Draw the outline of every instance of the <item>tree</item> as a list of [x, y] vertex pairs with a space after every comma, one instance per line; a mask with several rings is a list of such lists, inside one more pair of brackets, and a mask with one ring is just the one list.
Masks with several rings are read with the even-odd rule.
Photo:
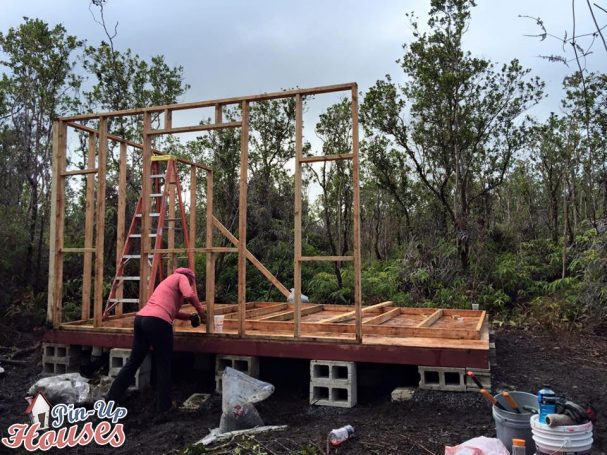
[[51, 27], [41, 20], [25, 18], [24, 23], [17, 28], [10, 28], [6, 34], [0, 33], [0, 48], [6, 57], [0, 63], [4, 70], [0, 84], [0, 99], [5, 108], [0, 120], [11, 133], [12, 146], [4, 144], [3, 151], [9, 152], [11, 164], [22, 179], [19, 187], [13, 189], [14, 192], [25, 191], [24, 196], [17, 201], [27, 213], [28, 242], [25, 259], [25, 272], [22, 276], [28, 277], [29, 284], [37, 291], [42, 289], [41, 273], [44, 232], [47, 224], [49, 193], [51, 174], [51, 124], [53, 119], [66, 113], [74, 104], [74, 92], [80, 85], [80, 78], [73, 73], [75, 58], [74, 54], [82, 45], [82, 41], [68, 34], [62, 25]]
[[581, 183], [584, 193], [585, 205], [584, 218], [590, 220], [596, 226], [597, 213], [599, 209], [595, 193], [602, 194], [603, 204], [603, 216], [607, 216], [607, 145], [605, 141], [605, 135], [607, 131], [607, 75], [603, 74], [590, 73], [583, 77], [577, 72], [564, 79], [563, 85], [566, 90], [566, 95], [562, 102], [563, 108], [567, 115], [567, 120], [581, 137], [580, 151], [581, 155], [580, 162], [582, 166], [583, 176]]
[[498, 69], [488, 60], [474, 57], [462, 49], [462, 39], [470, 19], [470, 9], [475, 3], [469, 0], [432, 0], [428, 23], [431, 33], [421, 32], [416, 21], [412, 20], [414, 42], [404, 46], [405, 54], [400, 61], [406, 80], [399, 86], [388, 76], [374, 85], [366, 95], [361, 111], [363, 123], [368, 136], [384, 136], [404, 154], [421, 183], [439, 202], [452, 227], [457, 246], [462, 268], [468, 270], [470, 244], [472, 239], [471, 212], [501, 184], [516, 152], [524, 145], [528, 122], [520, 117], [525, 111], [541, 99], [543, 84], [538, 78], [527, 78], [529, 71], [522, 68], [518, 61], [514, 60]]
[[[322, 190], [320, 209], [322, 213], [323, 224], [330, 248], [332, 256], [345, 256], [350, 248], [350, 239], [353, 222], [352, 215], [352, 164], [350, 160], [340, 160], [333, 162], [323, 161], [320, 174], [312, 168], [312, 176], [320, 186]], [[351, 133], [352, 129], [351, 104], [349, 100], [344, 98], [338, 103], [329, 107], [325, 113], [321, 114], [316, 127], [316, 133], [323, 143], [322, 148], [323, 155], [333, 155], [342, 154], [352, 149], [352, 140]], [[342, 264], [335, 260], [333, 264], [338, 287], [343, 288], [343, 281], [341, 271]]]

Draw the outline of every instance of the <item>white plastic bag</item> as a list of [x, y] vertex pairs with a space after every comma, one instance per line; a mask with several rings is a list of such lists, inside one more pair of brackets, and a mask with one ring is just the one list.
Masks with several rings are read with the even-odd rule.
[[445, 447], [445, 455], [511, 455], [507, 449], [499, 439], [481, 436], [469, 440], [459, 445], [452, 447], [449, 446]]
[[90, 386], [88, 383], [89, 379], [82, 376], [78, 373], [68, 373], [41, 379], [31, 386], [28, 392], [31, 396], [38, 392], [42, 392], [48, 400], [54, 404], [79, 404], [86, 403], [90, 396]]
[[[290, 288], [290, 293], [287, 298], [287, 303], [294, 303], [295, 299], [294, 292], [294, 288]], [[307, 295], [301, 294], [301, 303], [309, 303], [309, 299]]]
[[247, 429], [263, 425], [263, 422], [253, 404], [262, 401], [272, 394], [275, 390], [273, 385], [251, 377], [233, 368], [227, 367], [224, 371], [222, 377], [222, 415], [220, 420], [219, 433], [225, 433], [230, 431]]

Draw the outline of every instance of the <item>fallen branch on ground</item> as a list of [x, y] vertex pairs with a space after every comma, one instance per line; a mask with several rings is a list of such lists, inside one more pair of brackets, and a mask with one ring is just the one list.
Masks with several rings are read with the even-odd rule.
[[10, 357], [12, 359], [26, 355], [30, 354], [35, 351], [36, 351], [40, 348], [41, 344], [40, 342], [39, 342], [34, 345], [26, 348], [20, 349], [12, 353]]
[[29, 364], [30, 362], [24, 360], [20, 360], [6, 359], [0, 358], [0, 364], [4, 364], [11, 365], [21, 366]]
[[208, 435], [194, 444], [195, 445], [201, 444], [206, 446], [215, 442], [225, 441], [223, 440], [229, 439], [235, 436], [243, 435], [264, 433], [274, 431], [283, 431], [287, 429], [287, 425], [283, 425], [279, 426], [269, 426], [257, 427], [249, 429], [243, 430], [238, 430], [225, 433], [219, 433], [217, 428], [212, 430]]

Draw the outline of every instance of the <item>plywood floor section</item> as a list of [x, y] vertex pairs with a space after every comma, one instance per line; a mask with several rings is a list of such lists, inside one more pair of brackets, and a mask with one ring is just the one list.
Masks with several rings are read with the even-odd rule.
[[[363, 344], [381, 346], [419, 347], [478, 350], [489, 350], [487, 314], [483, 311], [422, 308], [394, 307], [390, 301], [363, 307]], [[280, 302], [251, 302], [246, 305], [245, 333], [244, 338], [276, 340], [298, 342], [314, 341], [346, 343], [356, 343], [353, 306], [302, 304], [301, 329], [301, 338], [294, 338], [294, 305]], [[193, 329], [188, 321], [175, 321], [174, 330], [176, 335], [196, 337], [202, 335], [216, 337], [239, 338], [237, 305], [215, 304], [215, 314], [224, 314], [224, 326], [222, 334], [207, 334], [205, 325]], [[94, 327], [91, 321], [78, 321], [61, 324], [61, 329], [71, 331], [89, 331], [111, 333], [132, 333], [134, 312], [105, 321], [101, 327]], [[192, 306], [186, 305], [181, 311], [194, 312]]]

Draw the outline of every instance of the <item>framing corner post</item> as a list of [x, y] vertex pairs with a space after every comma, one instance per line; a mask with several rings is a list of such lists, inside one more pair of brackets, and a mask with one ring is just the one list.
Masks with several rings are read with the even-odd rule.
[[302, 227], [302, 190], [301, 163], [303, 144], [303, 104], [302, 95], [298, 93], [296, 96], [296, 119], [295, 132], [296, 136], [295, 153], [295, 182], [294, 195], [295, 199], [294, 204], [294, 337], [298, 339], [301, 335], [301, 273], [302, 235], [301, 231]]
[[63, 255], [62, 251], [63, 245], [64, 210], [65, 177], [61, 174], [65, 171], [66, 164], [67, 128], [65, 123], [55, 119], [52, 129], [52, 167], [51, 200], [50, 232], [49, 239], [50, 246], [49, 257], [49, 268], [47, 314], [47, 319], [56, 329], [60, 326], [62, 319], [62, 303]]
[[242, 123], [241, 132], [241, 146], [239, 204], [239, 233], [238, 256], [238, 301], [239, 327], [238, 332], [240, 336], [245, 336], [246, 294], [246, 266], [247, 216], [248, 154], [249, 130], [249, 101], [243, 101], [241, 119]]
[[143, 170], [141, 200], [142, 200], [141, 211], [142, 213], [140, 227], [141, 232], [140, 259], [139, 303], [140, 309], [144, 306], [148, 298], [148, 281], [150, 274], [150, 265], [148, 261], [148, 255], [151, 248], [150, 241], [151, 225], [150, 227], [151, 185], [151, 179], [152, 137], [150, 134], [152, 128], [151, 119], [151, 112], [145, 111], [144, 116], [143, 147], [143, 155], [142, 166]]
[[105, 228], [106, 177], [108, 143], [107, 132], [107, 118], [102, 115], [99, 119], [99, 132], [98, 175], [96, 206], [96, 235], [95, 258], [95, 274], [94, 297], [94, 326], [99, 327], [102, 323], [104, 280], [104, 250]]
[[353, 84], [352, 89], [352, 147], [353, 205], [353, 255], [354, 277], [354, 294], [356, 330], [356, 342], [362, 342], [362, 302], [361, 279], [361, 259], [360, 236], [360, 197], [359, 174], [359, 145], [358, 100], [358, 88], [357, 84]]
[[[207, 250], [206, 257], [205, 292], [205, 296], [207, 315], [207, 333], [215, 333], [214, 326], [215, 272], [215, 254]], [[206, 171], [206, 183], [207, 187], [206, 192], [207, 196], [206, 219], [206, 237], [205, 248], [213, 248], [213, 173], [210, 171]], [[193, 168], [193, 173], [195, 172], [195, 168]]]

